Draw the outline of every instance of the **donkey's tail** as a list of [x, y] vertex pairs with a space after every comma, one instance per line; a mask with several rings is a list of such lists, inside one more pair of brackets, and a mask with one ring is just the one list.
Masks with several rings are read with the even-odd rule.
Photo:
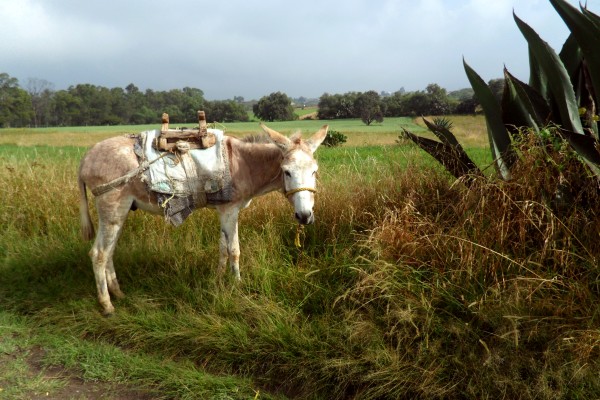
[[90, 216], [87, 195], [86, 186], [81, 177], [82, 176], [78, 176], [78, 183], [80, 194], [80, 218], [82, 233], [84, 240], [91, 240], [95, 237], [95, 232], [93, 224]]

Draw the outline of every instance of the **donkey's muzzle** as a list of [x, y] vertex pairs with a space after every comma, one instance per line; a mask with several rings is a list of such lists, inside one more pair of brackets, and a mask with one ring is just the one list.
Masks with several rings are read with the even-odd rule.
[[305, 225], [314, 223], [314, 215], [312, 211], [306, 211], [304, 212], [296, 212], [295, 215], [296, 220], [301, 224]]

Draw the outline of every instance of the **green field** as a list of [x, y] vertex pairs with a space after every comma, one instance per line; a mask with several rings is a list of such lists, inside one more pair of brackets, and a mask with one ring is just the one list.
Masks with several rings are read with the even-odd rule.
[[[268, 126], [285, 134], [289, 134], [297, 130], [307, 133], [317, 131], [323, 124], [329, 124], [330, 129], [338, 131], [349, 136], [349, 141], [347, 145], [354, 146], [384, 144], [393, 144], [400, 134], [402, 126], [417, 133], [426, 131], [422, 126], [416, 124], [411, 118], [400, 117], [386, 119], [383, 123], [367, 126], [359, 120], [336, 120], [328, 121], [308, 120], [267, 123]], [[37, 145], [59, 145], [88, 146], [102, 139], [112, 136], [130, 133], [135, 133], [147, 130], [160, 129], [160, 124], [153, 125], [123, 126], [91, 127], [37, 128], [4, 129], [0, 130], [0, 144]], [[215, 126], [234, 136], [242, 136], [262, 133], [258, 121], [221, 124]], [[194, 123], [189, 123], [186, 127], [193, 127]], [[184, 127], [175, 124], [170, 127]]]
[[[300, 250], [294, 246], [296, 228], [289, 203], [277, 192], [259, 198], [240, 216], [241, 284], [217, 275], [219, 225], [216, 212], [198, 209], [179, 229], [166, 225], [162, 218], [138, 212], [131, 213], [117, 247], [115, 264], [126, 298], [115, 302], [116, 315], [105, 319], [100, 313], [88, 251], [92, 244], [80, 240], [76, 175], [78, 163], [88, 146], [104, 137], [156, 127], [100, 127], [0, 131], [0, 310], [0, 399], [105, 399], [171, 398], [182, 399], [375, 399], [398, 398], [447, 399], [587, 399], [600, 397], [599, 362], [600, 324], [597, 318], [600, 290], [597, 270], [599, 222], [592, 212], [573, 210], [566, 216], [556, 215], [541, 198], [543, 179], [516, 180], [505, 184], [485, 179], [469, 190], [414, 146], [398, 139], [400, 126], [423, 133], [422, 125], [410, 119], [391, 119], [369, 128], [356, 121], [331, 121], [331, 127], [349, 136], [346, 146], [320, 149], [315, 153], [320, 165], [315, 224], [306, 228]], [[491, 161], [479, 130], [485, 121], [456, 118], [455, 126], [471, 155], [482, 168]], [[287, 134], [297, 128], [309, 133], [324, 122], [307, 120], [269, 125]], [[228, 134], [257, 133], [257, 123], [227, 125]]]

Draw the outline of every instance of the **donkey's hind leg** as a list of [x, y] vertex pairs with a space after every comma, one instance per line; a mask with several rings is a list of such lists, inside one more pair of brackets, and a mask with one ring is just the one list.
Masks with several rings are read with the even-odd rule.
[[116, 277], [116, 273], [114, 267], [112, 255], [108, 260], [106, 267], [105, 274], [106, 272], [106, 278], [108, 289], [111, 294], [118, 299], [126, 297], [121, 290], [118, 282]]
[[[116, 297], [124, 296], [120, 289], [116, 276], [112, 259], [116, 245], [129, 210], [130, 204], [126, 206], [122, 204], [112, 202], [107, 198], [97, 198], [97, 205], [99, 220], [98, 232], [93, 246], [90, 252], [90, 256], [92, 261], [96, 283], [99, 302], [102, 308], [104, 315], [111, 315], [114, 311], [114, 307], [111, 302], [109, 291]], [[103, 196], [110, 197], [110, 193]]]

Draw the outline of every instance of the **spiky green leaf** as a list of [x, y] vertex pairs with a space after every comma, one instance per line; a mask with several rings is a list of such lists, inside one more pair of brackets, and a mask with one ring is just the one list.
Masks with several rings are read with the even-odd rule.
[[450, 172], [457, 179], [461, 178], [465, 179], [466, 184], [470, 185], [474, 176], [484, 176], [481, 171], [460, 146], [458, 148], [449, 144], [418, 136], [410, 132], [403, 128], [404, 134], [421, 148], [432, 156]]
[[560, 124], [569, 130], [583, 134], [584, 133], [579, 114], [579, 108], [569, 76], [562, 62], [554, 50], [544, 41], [539, 36], [530, 26], [513, 14], [515, 20], [517, 25], [528, 42], [530, 50], [539, 64], [544, 73], [548, 78], [548, 85], [555, 105], [560, 116]]
[[568, 27], [580, 47], [587, 65], [593, 85], [597, 93], [600, 93], [600, 28], [597, 23], [599, 18], [587, 9], [581, 11], [564, 0], [549, 0]]
[[580, 110], [584, 110], [584, 114], [581, 118], [585, 128], [587, 128], [595, 138], [599, 138], [598, 131], [598, 125], [596, 121], [597, 105], [594, 95], [593, 84], [587, 62], [584, 62], [583, 54], [573, 34], [571, 34], [566, 41], [559, 55], [562, 62], [569, 75], [575, 94], [577, 103]]
[[530, 70], [530, 74], [529, 85], [541, 95], [547, 100], [549, 96], [548, 78], [539, 63], [529, 46], [528, 50]]
[[586, 6], [582, 8], [582, 13], [595, 25], [597, 29], [600, 29], [600, 16], [588, 10]]
[[502, 119], [502, 112], [499, 104], [488, 86], [474, 70], [463, 59], [463, 64], [468, 78], [476, 96], [480, 103], [485, 114], [489, 141], [496, 169], [500, 176], [504, 179], [510, 179], [510, 170], [516, 159], [516, 155], [512, 146], [511, 139]]
[[429, 130], [433, 132], [442, 142], [460, 149], [462, 150], [462, 147], [452, 132], [448, 129], [444, 127], [435, 124], [431, 122], [424, 118], [423, 117], [423, 122], [425, 123]]
[[532, 127], [537, 133], [543, 127], [547, 125], [550, 117], [550, 109], [544, 98], [530, 86], [519, 80], [511, 74], [505, 67], [504, 72], [506, 89], [503, 98], [502, 108], [503, 114], [503, 120], [506, 125], [512, 125], [518, 128], [525, 126]]
[[559, 54], [559, 58], [560, 58], [572, 81], [577, 78], [577, 74], [579, 73], [583, 59], [583, 56], [580, 48], [574, 35], [570, 34], [564, 44]]

